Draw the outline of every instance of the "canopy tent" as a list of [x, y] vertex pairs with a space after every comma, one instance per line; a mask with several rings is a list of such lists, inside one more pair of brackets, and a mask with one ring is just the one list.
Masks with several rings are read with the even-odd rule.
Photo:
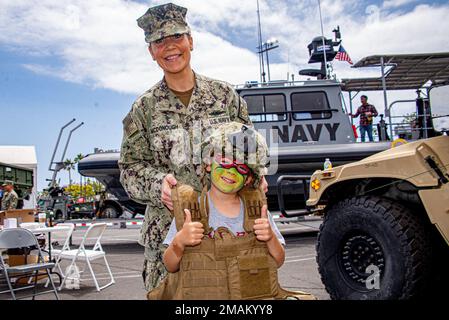
[[[377, 55], [366, 57], [355, 64], [352, 68], [375, 67], [391, 67], [385, 74], [385, 85], [388, 90], [416, 90], [427, 87], [445, 86], [449, 84], [449, 52], [443, 53], [413, 54], [383, 55]], [[379, 91], [384, 89], [382, 81], [382, 76], [378, 78], [366, 78], [342, 79], [342, 89], [345, 91]]]
[[449, 52], [443, 52], [441, 53], [407, 54], [379, 55], [369, 56], [364, 58], [356, 63], [352, 68], [377, 67], [381, 67], [381, 78], [364, 78], [342, 79], [341, 83], [343, 91], [349, 92], [350, 108], [352, 113], [352, 106], [353, 92], [369, 91], [383, 91], [384, 99], [384, 115], [389, 118], [390, 130], [390, 135], [393, 136], [392, 127], [392, 120], [390, 110], [393, 105], [398, 102], [408, 102], [406, 101], [396, 101], [388, 106], [387, 90], [414, 90], [425, 89], [428, 97], [432, 88], [449, 85]]
[[36, 151], [34, 146], [0, 146], [0, 162], [2, 163], [28, 168], [33, 170], [33, 185], [34, 185], [32, 193], [30, 200], [24, 202], [24, 208], [35, 208], [36, 204], [37, 192], [37, 162]]

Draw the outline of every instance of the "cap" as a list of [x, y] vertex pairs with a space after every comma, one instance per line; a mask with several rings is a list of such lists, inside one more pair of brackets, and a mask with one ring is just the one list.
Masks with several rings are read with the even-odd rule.
[[187, 9], [169, 2], [168, 4], [161, 5], [149, 8], [147, 12], [137, 20], [138, 26], [144, 30], [145, 34], [145, 42], [150, 43], [163, 38], [177, 34], [181, 34], [190, 33], [190, 28], [185, 20]]

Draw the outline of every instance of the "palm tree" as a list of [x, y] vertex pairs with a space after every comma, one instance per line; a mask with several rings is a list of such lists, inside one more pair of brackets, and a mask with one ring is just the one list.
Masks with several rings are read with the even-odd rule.
[[74, 170], [75, 168], [75, 162], [70, 159], [66, 159], [64, 162], [64, 169], [68, 171], [69, 177], [69, 187], [70, 187], [72, 183], [71, 174], [71, 170]]
[[85, 157], [85, 156], [80, 153], [81, 154], [79, 154], [74, 158], [74, 162], [75, 164], [77, 163]]

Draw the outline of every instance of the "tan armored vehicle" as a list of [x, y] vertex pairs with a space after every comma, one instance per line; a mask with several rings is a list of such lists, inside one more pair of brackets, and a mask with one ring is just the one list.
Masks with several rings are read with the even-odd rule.
[[324, 171], [316, 171], [311, 178], [308, 206], [320, 210], [324, 215], [324, 220], [320, 229], [317, 246], [317, 260], [322, 280], [332, 299], [406, 299], [430, 293], [425, 289], [436, 284], [444, 288], [447, 277], [438, 278], [447, 272], [449, 233], [449, 136], [443, 136], [435, 138], [413, 142], [374, 155], [363, 160]]

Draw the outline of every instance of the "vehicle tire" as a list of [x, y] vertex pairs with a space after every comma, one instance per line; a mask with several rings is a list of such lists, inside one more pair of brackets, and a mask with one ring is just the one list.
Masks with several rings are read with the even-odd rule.
[[[317, 246], [317, 261], [322, 281], [327, 291], [332, 299], [367, 300], [408, 299], [421, 295], [425, 289], [430, 272], [431, 252], [431, 241], [426, 222], [414, 212], [399, 203], [381, 197], [356, 197], [350, 199], [346, 199], [332, 206], [325, 216], [319, 232]], [[379, 276], [376, 282], [376, 271]]]
[[101, 210], [101, 214], [100, 218], [118, 218], [121, 214], [117, 208], [111, 205], [107, 205]]

